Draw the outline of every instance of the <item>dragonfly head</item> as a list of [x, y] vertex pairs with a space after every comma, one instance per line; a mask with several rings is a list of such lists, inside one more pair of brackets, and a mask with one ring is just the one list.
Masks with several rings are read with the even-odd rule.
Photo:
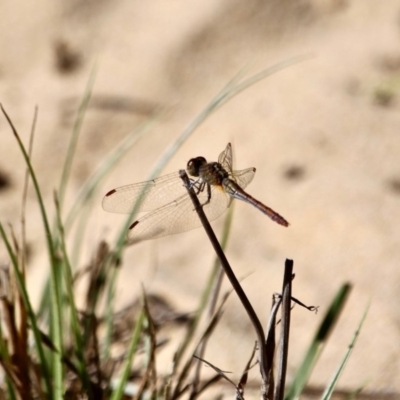
[[190, 176], [198, 177], [199, 176], [200, 168], [205, 165], [207, 164], [207, 162], [205, 158], [200, 156], [200, 157], [193, 158], [188, 161], [187, 166], [187, 170]]

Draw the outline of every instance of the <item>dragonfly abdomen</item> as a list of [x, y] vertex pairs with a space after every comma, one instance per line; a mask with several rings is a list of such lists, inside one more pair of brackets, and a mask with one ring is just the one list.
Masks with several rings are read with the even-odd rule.
[[288, 227], [289, 225], [288, 221], [279, 214], [256, 199], [247, 193], [235, 182], [230, 179], [227, 179], [223, 182], [223, 186], [226, 192], [231, 196], [235, 198], [246, 202], [252, 205], [272, 219], [274, 221], [283, 226]]

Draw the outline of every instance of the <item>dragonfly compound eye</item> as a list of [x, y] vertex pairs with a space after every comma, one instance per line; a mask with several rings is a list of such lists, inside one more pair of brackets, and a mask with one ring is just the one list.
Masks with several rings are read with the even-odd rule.
[[191, 176], [198, 177], [201, 166], [202, 166], [208, 163], [204, 157], [197, 157], [189, 160], [189, 161], [187, 164], [187, 170], [188, 172]]

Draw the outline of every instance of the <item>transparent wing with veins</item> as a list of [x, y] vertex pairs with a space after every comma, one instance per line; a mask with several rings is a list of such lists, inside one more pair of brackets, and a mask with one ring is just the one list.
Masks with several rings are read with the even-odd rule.
[[[157, 238], [190, 230], [199, 227], [201, 223], [187, 192], [171, 202], [164, 205], [145, 215], [131, 225], [128, 235], [130, 242], [133, 243], [144, 240]], [[230, 198], [220, 186], [211, 186], [211, 201], [206, 204], [208, 197], [207, 188], [198, 194], [199, 200], [201, 204], [205, 204], [203, 208], [209, 220], [213, 220], [220, 216], [228, 207], [230, 202]]]
[[232, 149], [231, 143], [228, 143], [224, 151], [219, 155], [218, 160], [218, 161], [228, 173], [232, 173], [232, 166], [233, 162]]
[[131, 212], [138, 201], [140, 200], [140, 212], [151, 211], [172, 201], [187, 193], [179, 176], [179, 172], [174, 172], [152, 180], [124, 186], [114, 189], [107, 193], [103, 200], [102, 205], [104, 210], [115, 213], [127, 214]]
[[[199, 227], [201, 223], [180, 177], [178, 171], [150, 181], [129, 185], [114, 189], [107, 193], [103, 200], [102, 206], [106, 211], [118, 213], [130, 213], [138, 201], [140, 201], [139, 212], [150, 211], [131, 225], [128, 235], [129, 241], [133, 243], [149, 239], [153, 239], [168, 235], [182, 232]], [[220, 185], [211, 185], [211, 197], [209, 203], [207, 187], [203, 191], [199, 191], [199, 184], [195, 184], [196, 192], [207, 216], [210, 221], [219, 217], [230, 206], [231, 198]], [[230, 143], [219, 157], [219, 161], [235, 181], [244, 189], [254, 177], [255, 169], [251, 168], [239, 171], [232, 171], [232, 153]]]
[[232, 166], [233, 164], [232, 147], [230, 143], [228, 143], [225, 149], [219, 156], [218, 161], [229, 174], [231, 179], [235, 181], [243, 190], [250, 184], [254, 177], [256, 170], [255, 168], [249, 168], [247, 169], [234, 171]]

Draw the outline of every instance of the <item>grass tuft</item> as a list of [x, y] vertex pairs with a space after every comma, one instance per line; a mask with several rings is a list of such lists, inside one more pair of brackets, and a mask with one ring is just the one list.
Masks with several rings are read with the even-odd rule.
[[[289, 389], [285, 389], [289, 328], [293, 301], [313, 312], [316, 307], [308, 307], [291, 297], [293, 261], [287, 259], [282, 294], [274, 296], [270, 319], [264, 332], [260, 321], [234, 273], [229, 266], [224, 251], [228, 241], [234, 207], [230, 207], [220, 244], [215, 236], [212, 243], [218, 255], [198, 303], [196, 312], [189, 316], [176, 313], [160, 299], [143, 291], [125, 310], [115, 310], [115, 297], [119, 273], [126, 247], [126, 232], [132, 217], [140, 209], [138, 205], [123, 225], [112, 244], [102, 242], [92, 251], [93, 257], [84, 268], [79, 266], [81, 247], [84, 243], [86, 226], [94, 201], [99, 201], [98, 188], [104, 178], [143, 134], [147, 133], [162, 113], [157, 113], [126, 137], [108, 156], [82, 187], [73, 206], [64, 218], [63, 204], [73, 166], [77, 143], [94, 84], [95, 71], [90, 78], [78, 112], [60, 180], [52, 205], [45, 204], [32, 163], [33, 134], [37, 116], [36, 108], [30, 143], [27, 151], [5, 108], [1, 108], [24, 158], [27, 174], [23, 196], [22, 215], [22, 237], [18, 238], [0, 222], [0, 236], [7, 250], [10, 266], [0, 267], [1, 288], [0, 363], [5, 377], [0, 383], [0, 397], [12, 399], [59, 399], [70, 398], [107, 399], [163, 399], [168, 400], [209, 398], [215, 387], [243, 400], [249, 387], [250, 374], [258, 375], [261, 386], [258, 393], [261, 398], [290, 399], [297, 398], [303, 391], [318, 357], [343, 309], [351, 285], [344, 285], [334, 300], [309, 349], [295, 379]], [[257, 343], [237, 382], [229, 378], [222, 368], [212, 364], [203, 357], [221, 318], [226, 300], [235, 290], [253, 323]], [[33, 308], [25, 276], [26, 265], [25, 208], [28, 183], [31, 179], [41, 216], [48, 257], [48, 282], [43, 292], [39, 310]], [[149, 177], [157, 176], [171, 157], [200, 124], [229, 100], [250, 86], [278, 71], [308, 58], [304, 55], [275, 65], [247, 79], [244, 70], [239, 73], [207, 104], [163, 154]], [[166, 343], [160, 339], [159, 331], [176, 323], [184, 332], [183, 338], [175, 350], [171, 371], [163, 374], [157, 364], [159, 351]], [[325, 396], [329, 398], [346, 363], [362, 326], [361, 322], [350, 347], [327, 389]], [[224, 274], [228, 276], [234, 290], [221, 294], [221, 285]], [[77, 283], [85, 284], [84, 293], [77, 301]], [[209, 366], [215, 373], [205, 379], [202, 366]], [[54, 225], [51, 230], [48, 215], [55, 215]], [[276, 344], [276, 330], [281, 329], [280, 344]], [[67, 245], [71, 239], [74, 244], [71, 251]], [[223, 387], [223, 381], [229, 381], [229, 388]], [[280, 309], [281, 322], [277, 322]]]

